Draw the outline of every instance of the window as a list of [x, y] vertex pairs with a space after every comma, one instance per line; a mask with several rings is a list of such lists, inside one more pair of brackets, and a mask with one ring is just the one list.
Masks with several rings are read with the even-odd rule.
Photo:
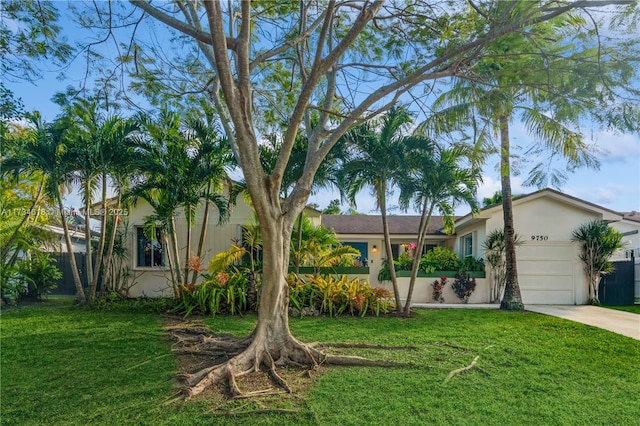
[[349, 246], [360, 251], [361, 255], [355, 259], [363, 266], [368, 266], [368, 243], [364, 242], [344, 242], [342, 246]]
[[161, 228], [157, 228], [154, 235], [145, 234], [143, 227], [137, 227], [137, 262], [136, 266], [141, 267], [153, 267], [164, 266], [164, 248], [162, 235], [163, 231]]
[[462, 257], [469, 257], [473, 256], [473, 236], [471, 233], [461, 237], [461, 249]]

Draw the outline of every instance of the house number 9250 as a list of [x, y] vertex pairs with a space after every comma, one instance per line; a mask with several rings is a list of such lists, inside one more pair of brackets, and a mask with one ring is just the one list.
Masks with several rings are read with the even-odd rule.
[[544, 235], [532, 235], [531, 238], [532, 241], [546, 241], [548, 240], [548, 236]]

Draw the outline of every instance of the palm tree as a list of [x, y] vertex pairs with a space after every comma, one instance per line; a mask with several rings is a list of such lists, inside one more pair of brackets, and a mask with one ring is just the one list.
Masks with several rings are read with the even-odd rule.
[[584, 264], [584, 270], [587, 275], [589, 282], [589, 304], [598, 305], [600, 304], [598, 292], [599, 283], [602, 275], [611, 273], [614, 269], [612, 262], [609, 261], [610, 257], [618, 250], [624, 248], [624, 243], [622, 243], [623, 235], [611, 227], [605, 221], [595, 219], [581, 225], [572, 232], [572, 241], [580, 242], [581, 248], [580, 258]]
[[[3, 182], [2, 180], [3, 191], [0, 195], [0, 210], [19, 213], [25, 211], [20, 220], [16, 220], [19, 214], [3, 215], [3, 220], [0, 226], [0, 257], [3, 267], [7, 267], [14, 263], [17, 257], [19, 242], [27, 242], [34, 233], [35, 229], [31, 225], [42, 220], [43, 216], [32, 212], [38, 212], [46, 206], [46, 198], [44, 194], [45, 177], [39, 172], [22, 173], [15, 171], [9, 173], [2, 167]], [[33, 129], [24, 128], [16, 126], [10, 126], [3, 120], [0, 124], [0, 138], [3, 142], [3, 158], [10, 158], [17, 154], [17, 150], [29, 137], [33, 136]], [[15, 254], [9, 262], [5, 261], [10, 251]]]
[[[137, 128], [133, 121], [123, 119], [116, 115], [106, 116], [100, 112], [100, 108], [97, 100], [79, 100], [67, 108], [66, 118], [70, 123], [68, 134], [70, 149], [74, 154], [75, 164], [81, 185], [84, 204], [85, 224], [85, 237], [87, 249], [87, 275], [89, 286], [88, 300], [92, 301], [95, 297], [103, 261], [103, 257], [106, 241], [107, 208], [106, 204], [107, 198], [108, 177], [111, 172], [121, 175], [125, 173], [130, 162], [128, 156], [128, 138]], [[101, 230], [97, 250], [98, 256], [93, 266], [90, 221], [92, 216], [91, 207], [97, 186], [101, 186]]]
[[405, 108], [393, 106], [377, 123], [369, 122], [355, 128], [346, 134], [344, 139], [351, 156], [346, 160], [341, 169], [339, 178], [342, 183], [341, 187], [346, 188], [346, 194], [351, 203], [355, 205], [355, 198], [357, 193], [367, 186], [371, 188], [382, 217], [384, 239], [388, 265], [398, 314], [402, 314], [402, 306], [394, 266], [387, 216], [387, 194], [395, 186], [399, 185], [407, 179], [406, 146], [406, 137], [403, 132], [411, 121], [409, 114]]
[[[102, 276], [103, 290], [110, 285], [113, 257], [118, 231], [118, 226], [126, 215], [122, 206], [122, 198], [129, 186], [134, 171], [133, 167], [134, 161], [132, 156], [133, 144], [132, 138], [139, 128], [137, 123], [130, 119], [123, 119], [117, 116], [113, 116], [108, 119], [104, 126], [108, 130], [105, 134], [109, 136], [100, 147], [100, 166], [102, 178], [101, 212], [102, 212], [98, 263], [95, 269], [94, 279], [96, 280], [102, 264]], [[112, 209], [108, 209], [106, 187], [107, 189], [109, 179], [116, 194], [115, 203]], [[107, 223], [110, 219], [112, 223], [109, 234], [107, 231]]]
[[[500, 161], [501, 189], [504, 225], [506, 278], [504, 295], [500, 305], [503, 310], [524, 310], [518, 281], [516, 260], [511, 181], [511, 158], [510, 123], [518, 116], [534, 140], [530, 155], [545, 149], [551, 153], [545, 157], [550, 163], [541, 163], [533, 167], [528, 183], [545, 186], [549, 180], [556, 186], [562, 183], [563, 173], [556, 170], [548, 171], [551, 160], [559, 156], [566, 160], [568, 171], [584, 166], [597, 167], [598, 163], [580, 133], [571, 127], [573, 122], [593, 104], [579, 99], [571, 100], [573, 96], [562, 92], [583, 83], [581, 79], [569, 78], [580, 63], [573, 63], [562, 55], [571, 55], [572, 45], [553, 42], [561, 36], [562, 26], [546, 23], [535, 26], [536, 40], [546, 40], [545, 50], [553, 53], [546, 57], [528, 53], [537, 52], [540, 47], [533, 42], [534, 38], [524, 35], [513, 35], [506, 45], [503, 40], [487, 47], [490, 54], [477, 63], [478, 80], [455, 79], [450, 91], [440, 96], [434, 106], [436, 113], [423, 124], [438, 132], [444, 132], [464, 127], [472, 129], [475, 146], [479, 151], [489, 151], [496, 136]], [[502, 59], [506, 52], [521, 52], [520, 56], [512, 56], [509, 61]], [[560, 111], [557, 115], [541, 113], [540, 109], [555, 111], [556, 105]], [[585, 70], [585, 76], [593, 75], [591, 71]]]
[[71, 161], [65, 142], [65, 134], [67, 130], [67, 123], [63, 120], [56, 120], [51, 125], [44, 122], [37, 112], [27, 116], [33, 128], [32, 136], [19, 146], [14, 156], [4, 160], [2, 166], [5, 171], [10, 171], [28, 173], [39, 172], [45, 177], [44, 189], [47, 196], [56, 201], [64, 233], [65, 241], [70, 258], [71, 267], [76, 291], [76, 301], [81, 304], [87, 303], [75, 258], [67, 221], [67, 215], [62, 200], [62, 188], [70, 183], [73, 171], [70, 167]]
[[460, 146], [444, 148], [434, 143], [432, 147], [430, 141], [422, 137], [415, 137], [407, 141], [408, 145], [414, 148], [409, 151], [408, 160], [409, 166], [412, 172], [409, 178], [402, 183], [400, 201], [402, 206], [407, 208], [411, 200], [421, 213], [421, 217], [418, 234], [417, 245], [415, 250], [409, 287], [404, 309], [404, 316], [410, 315], [412, 295], [419, 267], [428, 227], [434, 210], [438, 210], [444, 218], [445, 228], [449, 231], [453, 231], [454, 211], [457, 206], [462, 203], [469, 205], [473, 212], [477, 211], [476, 193], [478, 184], [481, 180], [481, 168], [471, 165], [466, 167], [461, 163], [472, 154], [468, 147]]
[[305, 218], [302, 223], [302, 229], [298, 230], [299, 222], [294, 227], [294, 234], [298, 234], [302, 235], [302, 244], [297, 248], [291, 250], [291, 256], [294, 261], [294, 265], [302, 265], [307, 264], [314, 266], [314, 274], [320, 274], [320, 268], [325, 267], [332, 266], [341, 261], [347, 259], [353, 259], [361, 254], [359, 251], [349, 246], [343, 246], [340, 241], [332, 230], [321, 225], [315, 227], [309, 220]]
[[[165, 226], [171, 243], [168, 251], [174, 289], [177, 293], [176, 283], [188, 284], [191, 250], [192, 230], [200, 203], [204, 199], [213, 203], [219, 211], [219, 223], [223, 223], [228, 217], [228, 199], [212, 191], [221, 186], [222, 179], [227, 176], [224, 170], [225, 162], [217, 158], [221, 151], [219, 141], [207, 134], [201, 123], [191, 121], [192, 130], [185, 130], [177, 114], [166, 110], [161, 112], [157, 122], [147, 116], [139, 116], [139, 121], [144, 133], [136, 145], [135, 152], [138, 169], [145, 172], [139, 174], [141, 182], [130, 192], [133, 198], [142, 197], [154, 208], [155, 214], [149, 217], [149, 221], [158, 222]], [[175, 219], [179, 208], [183, 211], [187, 227], [185, 258], [183, 268], [179, 259], [179, 250]]]
[[[193, 160], [194, 172], [193, 180], [200, 179], [201, 189], [201, 196], [199, 200], [194, 200], [196, 208], [202, 199], [205, 204], [203, 222], [195, 255], [196, 259], [201, 259], [208, 225], [211, 203], [215, 205], [219, 213], [219, 224], [228, 218], [229, 207], [235, 203], [235, 183], [228, 177], [227, 169], [235, 164], [235, 159], [225, 138], [221, 138], [216, 129], [212, 124], [212, 117], [210, 116], [205, 119], [193, 117], [188, 118], [185, 122], [187, 137], [194, 142], [199, 149]], [[220, 194], [226, 182], [228, 189], [227, 198], [223, 198]], [[198, 275], [194, 269], [191, 281], [192, 286], [196, 282]], [[189, 277], [184, 277], [186, 283]]]

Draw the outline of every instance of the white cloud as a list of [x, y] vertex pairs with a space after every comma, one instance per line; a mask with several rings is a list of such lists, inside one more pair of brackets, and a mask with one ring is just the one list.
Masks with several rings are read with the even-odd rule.
[[603, 161], [619, 161], [631, 158], [637, 162], [640, 155], [640, 139], [636, 136], [628, 134], [618, 134], [608, 131], [602, 131], [595, 134], [592, 141], [600, 151], [597, 156]]
[[[480, 201], [485, 198], [490, 198], [497, 192], [501, 192], [501, 183], [500, 179], [495, 179], [491, 176], [483, 175], [483, 181], [480, 185], [477, 192], [477, 197]], [[512, 176], [511, 178], [512, 194], [524, 194], [532, 192], [532, 188], [525, 188], [523, 185], [523, 179], [519, 176]]]
[[606, 183], [601, 185], [587, 186], [564, 188], [563, 192], [592, 203], [617, 211], [629, 211], [637, 208], [640, 201], [640, 195], [637, 191], [637, 187], [629, 185], [610, 183]]

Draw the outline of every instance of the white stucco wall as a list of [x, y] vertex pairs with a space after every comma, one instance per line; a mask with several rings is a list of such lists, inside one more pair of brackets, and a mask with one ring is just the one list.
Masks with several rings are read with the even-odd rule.
[[[124, 222], [129, 228], [129, 237], [126, 243], [127, 247], [130, 251], [129, 265], [135, 285], [130, 289], [130, 297], [144, 296], [153, 297], [168, 296], [172, 295], [168, 262], [165, 253], [164, 267], [137, 267], [136, 228], [143, 226], [145, 217], [153, 213], [153, 208], [145, 201], [140, 199], [136, 205], [130, 209], [129, 214]], [[210, 260], [215, 254], [228, 249], [232, 243], [232, 239], [241, 237], [241, 227], [249, 222], [253, 215], [253, 210], [238, 196], [237, 204], [233, 208], [230, 218], [225, 224], [218, 226], [218, 214], [215, 208], [210, 208], [209, 219], [200, 268], [206, 270]], [[183, 263], [186, 256], [187, 228], [182, 211], [178, 212], [176, 219], [176, 229], [181, 262]], [[204, 205], [198, 210], [195, 225], [192, 229], [191, 244], [191, 253], [196, 252], [204, 217]]]

